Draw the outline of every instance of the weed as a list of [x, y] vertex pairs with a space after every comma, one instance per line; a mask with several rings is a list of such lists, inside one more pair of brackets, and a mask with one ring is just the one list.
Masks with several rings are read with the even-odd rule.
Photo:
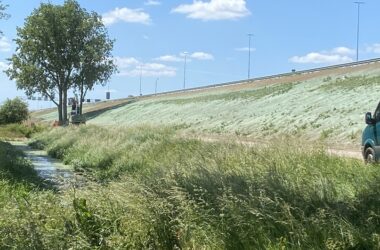
[[324, 78], [323, 81], [324, 82], [330, 82], [332, 80], [331, 76], [327, 76], [329, 77]]
[[320, 136], [321, 139], [323, 140], [329, 138], [329, 137], [332, 133], [333, 135], [334, 129], [330, 128], [331, 129], [327, 129], [323, 130]]

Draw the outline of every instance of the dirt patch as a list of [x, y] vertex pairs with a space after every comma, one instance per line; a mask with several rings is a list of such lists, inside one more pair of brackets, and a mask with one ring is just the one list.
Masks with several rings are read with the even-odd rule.
[[[238, 143], [246, 146], [253, 147], [261, 146], [269, 144], [265, 140], [246, 138], [246, 137], [215, 135], [208, 135], [204, 134], [200, 135], [195, 135], [191, 136], [191, 135], [182, 134], [181, 136], [187, 138], [193, 138], [201, 140], [201, 141], [210, 142]], [[360, 148], [357, 148], [353, 145], [341, 147], [329, 145], [330, 146], [325, 146], [327, 154], [338, 156], [341, 157], [363, 160], [363, 156], [362, 156]]]
[[365, 71], [370, 70], [379, 69], [380, 65], [380, 61], [372, 63], [361, 65], [346, 67], [317, 71], [306, 73], [301, 74], [296, 72], [292, 75], [280, 77], [274, 77], [269, 79], [248, 81], [243, 83], [228, 85], [217, 87], [213, 87], [190, 91], [186, 92], [172, 93], [161, 95], [157, 97], [147, 97], [143, 99], [170, 97], [181, 97], [190, 96], [194, 94], [198, 94], [202, 93], [209, 92], [216, 89], [220, 90], [224, 90], [232, 92], [267, 86], [271, 85], [305, 81], [317, 78], [321, 78], [333, 75], [343, 75], [351, 73], [357, 71]]

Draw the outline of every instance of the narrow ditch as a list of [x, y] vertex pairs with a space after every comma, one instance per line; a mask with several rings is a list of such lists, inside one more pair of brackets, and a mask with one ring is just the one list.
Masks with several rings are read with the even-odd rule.
[[74, 184], [78, 184], [78, 177], [70, 166], [65, 165], [59, 161], [49, 156], [46, 151], [34, 149], [27, 145], [27, 142], [21, 141], [11, 142], [10, 143], [19, 150], [23, 151], [26, 156], [32, 163], [38, 175], [42, 178], [47, 182], [52, 184], [60, 189], [64, 189], [69, 187]]

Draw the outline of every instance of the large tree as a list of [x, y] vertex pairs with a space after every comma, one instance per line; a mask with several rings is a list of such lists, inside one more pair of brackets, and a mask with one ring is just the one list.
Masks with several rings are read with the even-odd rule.
[[[66, 0], [63, 5], [54, 5], [50, 3], [42, 3], [39, 8], [35, 9], [25, 22], [24, 27], [18, 27], [16, 42], [18, 46], [15, 53], [10, 60], [10, 68], [6, 71], [9, 77], [16, 80], [17, 87], [24, 90], [28, 96], [38, 93], [50, 98], [58, 107], [58, 116], [60, 124], [67, 123], [67, 94], [69, 89], [78, 85], [74, 82], [83, 79], [89, 79], [84, 72], [92, 72], [91, 83], [102, 82], [106, 81], [115, 69], [112, 59], [111, 52], [114, 43], [108, 38], [108, 34], [98, 14], [86, 12], [75, 0]], [[87, 58], [94, 58], [94, 50], [100, 51], [93, 63], [87, 63]], [[98, 65], [108, 65], [106, 74], [97, 72], [104, 69]], [[85, 80], [86, 84], [91, 81]], [[108, 76], [104, 80], [104, 75]]]
[[[80, 114], [82, 114], [83, 101], [88, 91], [93, 89], [96, 84], [104, 85], [116, 70], [116, 67], [112, 59], [112, 55], [111, 54], [113, 46], [113, 42], [108, 37], [100, 17], [94, 14], [86, 20], [88, 21], [83, 23], [83, 38], [84, 36], [82, 47], [83, 49], [80, 56], [80, 66], [76, 74], [74, 88], [79, 92], [80, 108]], [[97, 28], [93, 29], [95, 25]]]
[[[4, 3], [0, 0], [0, 20], [3, 19], [7, 19], [11, 16], [9, 14], [4, 11], [7, 9], [8, 5], [4, 4], [2, 4]], [[4, 32], [0, 31], [0, 36], [4, 34], [2, 33]]]

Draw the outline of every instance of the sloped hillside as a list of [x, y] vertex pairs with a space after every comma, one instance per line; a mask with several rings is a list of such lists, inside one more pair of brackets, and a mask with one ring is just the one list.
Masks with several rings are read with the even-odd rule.
[[[310, 140], [324, 140], [331, 144], [342, 144], [357, 145], [360, 140], [361, 131], [364, 127], [364, 112], [374, 110], [380, 98], [380, 62], [367, 65], [316, 72], [304, 75], [296, 74], [292, 76], [266, 80], [249, 82], [237, 85], [180, 93], [120, 101], [113, 106], [108, 104], [107, 108], [101, 107], [106, 104], [98, 104], [98, 110], [93, 106], [87, 106], [90, 124], [133, 126], [143, 124], [158, 126], [167, 125], [180, 127], [186, 132], [195, 134], [234, 135], [244, 136], [250, 139], [276, 138], [285, 135], [289, 135]], [[42, 120], [55, 120], [55, 113], [47, 112], [39, 114], [34, 115]]]

